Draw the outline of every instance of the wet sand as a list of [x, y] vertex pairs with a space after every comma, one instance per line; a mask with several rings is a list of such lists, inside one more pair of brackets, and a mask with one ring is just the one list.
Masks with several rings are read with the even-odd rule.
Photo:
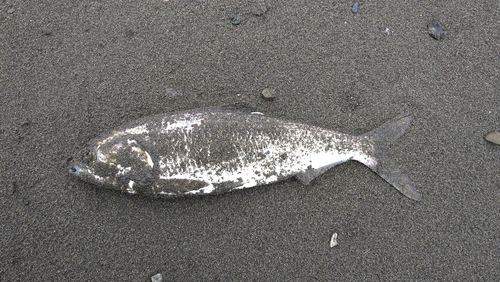
[[[474, 1], [399, 3], [365, 1], [354, 16], [349, 1], [126, 1], [4, 1], [0, 2], [1, 47], [0, 184], [0, 277], [6, 281], [147, 281], [158, 272], [168, 281], [270, 281], [465, 280], [494, 281], [500, 278], [500, 146], [485, 142], [483, 135], [500, 127], [500, 23], [495, 15], [500, 5], [489, 1]], [[225, 106], [243, 106], [266, 115], [354, 134], [363, 134], [402, 112], [412, 111], [415, 119], [406, 134], [386, 152], [414, 182], [423, 199], [418, 203], [405, 197], [360, 163], [350, 162], [335, 167], [306, 186], [294, 180], [217, 196], [168, 200], [160, 200], [122, 194], [81, 182], [67, 173], [67, 160], [90, 139], [118, 125], [148, 115], [202, 107]], [[438, 20], [446, 30], [442, 40], [434, 40], [427, 32], [427, 24]], [[266, 87], [275, 89], [277, 97], [271, 101], [264, 100], [260, 93]], [[338, 246], [329, 248], [331, 234], [338, 233]], [[239, 15], [240, 25], [230, 23]]]

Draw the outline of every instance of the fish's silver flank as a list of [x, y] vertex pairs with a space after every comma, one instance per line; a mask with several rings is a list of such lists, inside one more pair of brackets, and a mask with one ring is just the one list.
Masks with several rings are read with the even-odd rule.
[[110, 133], [94, 139], [73, 159], [69, 172], [85, 181], [115, 189], [132, 194], [172, 197], [187, 195], [201, 195], [219, 193], [267, 184], [283, 180], [294, 176], [306, 185], [333, 166], [351, 160], [361, 162], [370, 168], [406, 196], [415, 200], [420, 200], [420, 196], [409, 179], [384, 156], [384, 149], [402, 135], [411, 122], [411, 114], [407, 113], [389, 121], [378, 128], [360, 136], [355, 136], [321, 128], [267, 117], [261, 114], [209, 109], [211, 110], [197, 110], [147, 117], [123, 126]]

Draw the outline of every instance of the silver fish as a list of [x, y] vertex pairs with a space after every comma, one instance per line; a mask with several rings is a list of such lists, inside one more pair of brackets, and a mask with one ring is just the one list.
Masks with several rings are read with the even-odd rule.
[[294, 177], [306, 184], [332, 167], [350, 160], [358, 161], [367, 166], [406, 196], [417, 201], [421, 199], [411, 180], [385, 157], [382, 150], [402, 135], [413, 119], [410, 113], [404, 114], [385, 123], [377, 129], [359, 136], [355, 136], [321, 128], [267, 117], [259, 113], [248, 113], [226, 110], [202, 109], [169, 114], [155, 115], [138, 120], [92, 140], [71, 161], [70, 173], [88, 182], [133, 194], [173, 197], [187, 195], [201, 195], [219, 193], [268, 184]]

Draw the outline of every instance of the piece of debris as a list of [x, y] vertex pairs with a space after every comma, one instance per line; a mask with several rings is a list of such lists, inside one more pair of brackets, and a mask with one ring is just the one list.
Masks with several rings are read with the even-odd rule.
[[433, 22], [428, 25], [428, 32], [431, 37], [437, 40], [439, 40], [443, 38], [444, 32], [440, 22], [435, 21], [437, 22]]
[[237, 15], [233, 18], [231, 19], [231, 23], [234, 25], [239, 25], [241, 22], [240, 16], [239, 14]]
[[360, 4], [358, 0], [357, 2], [356, 2], [352, 5], [351, 12], [354, 14], [358, 13]]
[[162, 282], [164, 281], [163, 278], [162, 274], [160, 273], [157, 274], [151, 277], [151, 281], [154, 282]]
[[386, 35], [390, 35], [390, 31], [388, 27], [387, 27], [383, 30], [383, 34]]
[[500, 132], [496, 131], [492, 131], [487, 134], [486, 134], [484, 138], [488, 141], [495, 144], [500, 145]]
[[9, 8], [11, 9], [7, 10], [8, 15], [9, 14], [13, 14], [15, 12], [15, 8]]
[[337, 233], [333, 233], [332, 238], [331, 236], [330, 247], [332, 248], [338, 245], [337, 238], [338, 234], [337, 236]]
[[270, 88], [265, 88], [262, 92], [261, 94], [264, 99], [267, 100], [271, 100], [275, 98], [276, 96], [276, 91], [274, 89]]

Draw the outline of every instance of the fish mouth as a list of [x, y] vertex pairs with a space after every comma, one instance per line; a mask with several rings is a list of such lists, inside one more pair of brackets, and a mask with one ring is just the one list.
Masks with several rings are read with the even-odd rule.
[[77, 165], [71, 165], [68, 170], [69, 173], [76, 176], [81, 176], [83, 172], [83, 168], [81, 166]]
[[68, 162], [68, 172], [73, 175], [77, 176], [81, 176], [83, 175], [85, 170], [85, 166], [83, 164], [76, 162], [72, 159], [71, 158]]

